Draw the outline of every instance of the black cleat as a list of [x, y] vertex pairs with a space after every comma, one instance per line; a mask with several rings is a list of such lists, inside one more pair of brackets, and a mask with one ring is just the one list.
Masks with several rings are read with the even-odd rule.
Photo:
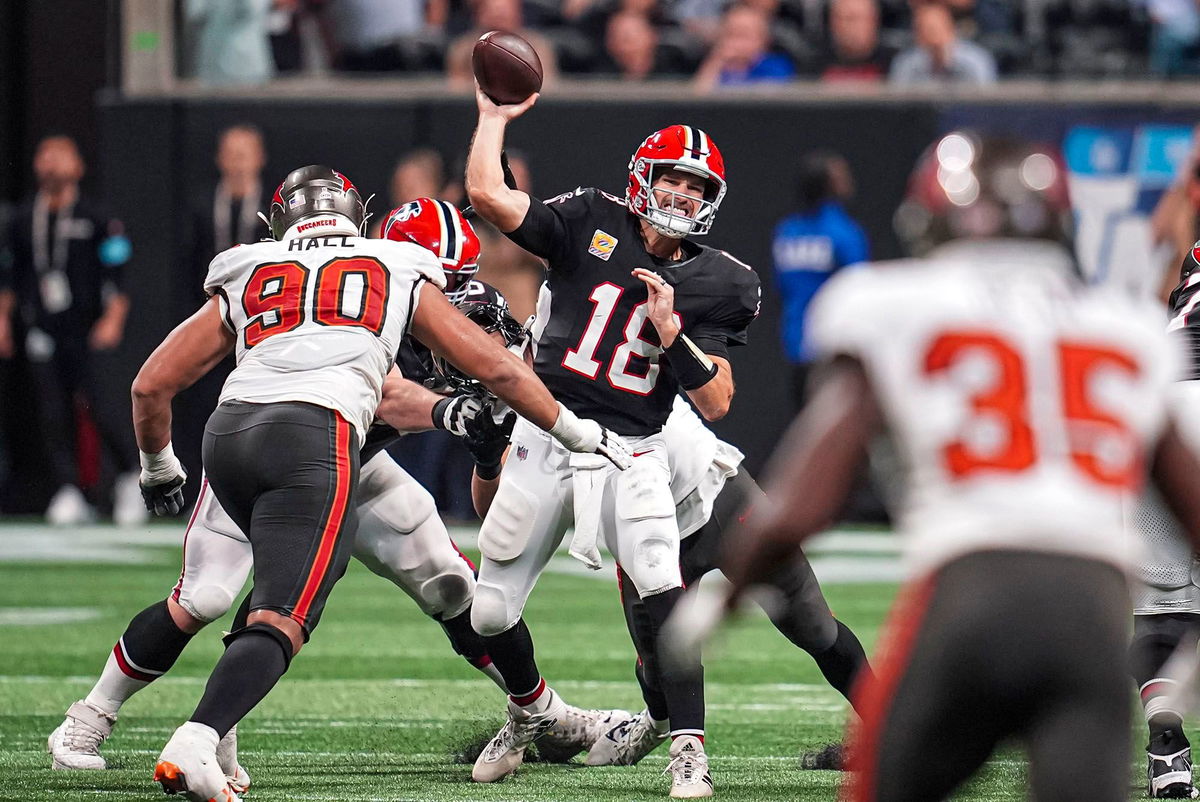
[[1147, 765], [1148, 797], [1159, 799], [1191, 799], [1200, 796], [1193, 783], [1190, 744], [1181, 732], [1173, 729], [1168, 729], [1151, 738], [1147, 751]]
[[826, 770], [839, 771], [843, 770], [844, 760], [843, 745], [839, 743], [830, 743], [819, 749], [802, 752], [799, 759], [800, 768], [807, 770]]

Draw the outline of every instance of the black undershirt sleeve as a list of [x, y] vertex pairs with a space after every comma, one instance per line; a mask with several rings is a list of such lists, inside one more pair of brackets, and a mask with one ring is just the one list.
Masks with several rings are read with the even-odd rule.
[[549, 261], [552, 265], [557, 260], [568, 239], [568, 227], [562, 217], [551, 207], [535, 198], [531, 198], [529, 210], [518, 228], [506, 234], [508, 238], [525, 250]]

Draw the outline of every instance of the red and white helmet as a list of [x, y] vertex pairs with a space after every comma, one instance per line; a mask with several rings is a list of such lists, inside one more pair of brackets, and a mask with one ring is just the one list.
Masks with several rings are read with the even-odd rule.
[[[648, 221], [654, 229], [665, 236], [677, 238], [705, 234], [710, 230], [718, 208], [726, 192], [725, 170], [722, 156], [716, 145], [705, 132], [693, 126], [673, 125], [656, 132], [643, 141], [630, 159], [626, 203], [632, 213]], [[673, 169], [695, 174], [706, 180], [706, 192], [697, 212], [691, 217], [661, 208], [651, 188], [661, 171]]]
[[412, 242], [432, 252], [441, 263], [446, 277], [445, 294], [455, 303], [465, 294], [468, 282], [478, 272], [478, 261], [481, 249], [480, 241], [470, 224], [456, 207], [444, 201], [423, 197], [404, 204], [390, 212], [381, 230], [383, 238], [401, 242]]

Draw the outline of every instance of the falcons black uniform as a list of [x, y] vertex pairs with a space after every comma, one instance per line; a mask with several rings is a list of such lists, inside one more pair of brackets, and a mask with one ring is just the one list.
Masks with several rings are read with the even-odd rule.
[[759, 312], [760, 283], [754, 271], [724, 252], [684, 240], [682, 261], [660, 259], [646, 251], [640, 232], [640, 219], [628, 211], [624, 200], [594, 188], [580, 189], [542, 203], [533, 202], [521, 226], [507, 235], [521, 247], [548, 260], [549, 276], [537, 316], [535, 371], [559, 401], [580, 416], [590, 418], [624, 436], [641, 437], [659, 431], [665, 423], [680, 385], [663, 353], [656, 330], [646, 317], [647, 289], [631, 272], [638, 267], [655, 271], [674, 287], [676, 313], [684, 333], [706, 354], [728, 358], [728, 347], [746, 343], [746, 328]]

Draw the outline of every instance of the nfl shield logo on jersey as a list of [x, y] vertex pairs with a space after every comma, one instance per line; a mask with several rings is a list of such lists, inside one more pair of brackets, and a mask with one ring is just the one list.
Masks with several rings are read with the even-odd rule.
[[528, 451], [527, 447], [522, 445], [518, 445], [516, 449], [516, 454], [518, 459], [523, 461], [527, 459], [528, 455]]
[[594, 234], [588, 249], [589, 254], [595, 256], [604, 261], [608, 261], [618, 241], [615, 237], [597, 228]]

